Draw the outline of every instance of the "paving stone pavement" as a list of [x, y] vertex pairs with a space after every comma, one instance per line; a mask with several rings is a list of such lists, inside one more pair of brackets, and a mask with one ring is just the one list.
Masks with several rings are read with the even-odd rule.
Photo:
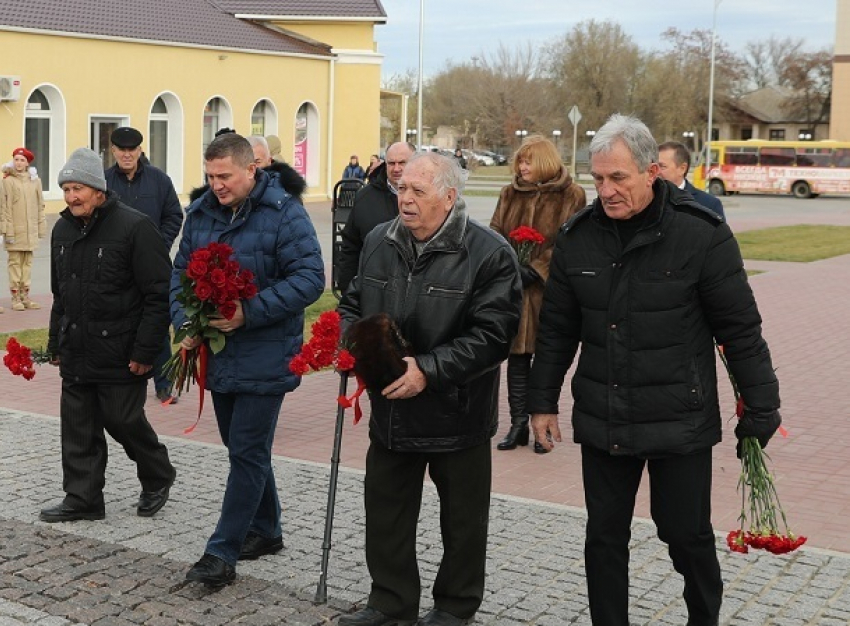
[[[275, 464], [282, 504], [285, 548], [281, 553], [239, 565], [237, 582], [219, 591], [182, 583], [186, 569], [199, 557], [217, 518], [228, 461], [223, 446], [164, 437], [179, 475], [167, 506], [153, 518], [137, 518], [134, 508], [139, 489], [133, 465], [113, 442], [105, 492], [107, 516], [103, 521], [48, 524], [37, 521], [39, 510], [62, 497], [58, 419], [0, 408], [0, 626], [111, 626], [315, 625], [326, 624], [365, 601], [369, 584], [363, 553], [362, 471], [341, 470], [328, 581], [328, 605], [312, 603], [319, 577], [328, 474], [327, 465], [276, 457]], [[589, 625], [585, 593], [582, 548], [585, 513], [577, 508], [493, 495], [486, 597], [474, 623], [496, 625]], [[806, 548], [787, 556], [730, 554], [718, 536], [718, 546], [726, 589], [721, 623], [730, 626], [834, 626], [850, 624], [850, 555]], [[687, 619], [681, 596], [682, 585], [650, 523], [638, 520], [633, 524], [631, 614], [633, 625], [683, 625]], [[435, 490], [425, 489], [419, 529], [419, 551], [423, 583], [422, 613], [431, 607], [429, 592], [441, 553]]]

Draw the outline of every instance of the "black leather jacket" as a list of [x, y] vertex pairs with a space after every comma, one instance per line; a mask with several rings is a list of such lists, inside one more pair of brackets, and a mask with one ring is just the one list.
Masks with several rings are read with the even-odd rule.
[[428, 380], [424, 391], [411, 399], [392, 401], [382, 397], [379, 390], [370, 390], [371, 409], [370, 436], [374, 442], [396, 451], [453, 451], [485, 443], [497, 431], [499, 396], [499, 365], [506, 357], [518, 327], [522, 294], [516, 258], [511, 248], [500, 235], [467, 218], [463, 201], [459, 199], [440, 231], [429, 242], [417, 259], [409, 232], [397, 219], [374, 229], [366, 238], [356, 277], [340, 303], [339, 311], [347, 323], [380, 312], [387, 312], [397, 323], [402, 334], [414, 349], [416, 362]]

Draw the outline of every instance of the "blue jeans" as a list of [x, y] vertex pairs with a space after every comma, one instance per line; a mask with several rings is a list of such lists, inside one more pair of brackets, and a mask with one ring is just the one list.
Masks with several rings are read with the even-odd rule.
[[205, 552], [214, 555], [235, 567], [245, 539], [249, 531], [268, 538], [281, 536], [280, 507], [271, 461], [271, 451], [278, 419], [284, 395], [267, 395], [211, 393], [221, 438], [229, 453], [230, 467], [219, 521], [213, 534], [208, 541]]

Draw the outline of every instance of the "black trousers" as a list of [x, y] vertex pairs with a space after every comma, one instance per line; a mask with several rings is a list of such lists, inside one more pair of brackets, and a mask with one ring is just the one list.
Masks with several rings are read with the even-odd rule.
[[65, 501], [70, 507], [103, 507], [103, 491], [108, 452], [104, 430], [123, 447], [128, 457], [137, 464], [137, 475], [144, 491], [158, 490], [166, 486], [172, 480], [175, 471], [169, 459], [166, 447], [160, 443], [144, 412], [147, 384], [147, 380], [141, 379], [137, 383], [123, 384], [76, 384], [63, 380], [60, 405], [63, 478], [63, 488], [66, 493]]
[[717, 624], [722, 597], [722, 582], [710, 517], [711, 476], [712, 460], [710, 449], [693, 454], [646, 460], [634, 457], [618, 457], [588, 446], [582, 446], [583, 478], [588, 519], [585, 552], [588, 592], [592, 623], [598, 626], [628, 626], [630, 526], [634, 512], [635, 500], [644, 466], [649, 465], [651, 514], [657, 528], [659, 538], [666, 543], [675, 569], [684, 577], [684, 597], [689, 613], [688, 626], [709, 626]]
[[434, 606], [460, 618], [471, 618], [482, 603], [484, 588], [491, 480], [491, 445], [488, 441], [472, 448], [446, 453], [394, 452], [372, 442], [367, 455], [365, 485], [366, 533], [366, 559], [372, 582], [368, 605], [391, 617], [413, 620], [418, 616], [421, 587], [416, 552], [417, 527], [426, 466], [439, 494], [440, 504], [440, 526], [444, 553], [433, 588]]

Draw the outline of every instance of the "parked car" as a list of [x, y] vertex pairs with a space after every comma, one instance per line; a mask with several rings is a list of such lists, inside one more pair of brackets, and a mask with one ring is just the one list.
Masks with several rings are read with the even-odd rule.
[[495, 161], [490, 156], [467, 149], [463, 149], [462, 152], [468, 163], [473, 161], [480, 166], [491, 166], [495, 164]]
[[496, 166], [497, 165], [503, 165], [507, 164], [508, 158], [503, 155], [497, 153], [492, 151], [488, 151], [480, 151], [480, 154], [486, 155], [492, 158]]

